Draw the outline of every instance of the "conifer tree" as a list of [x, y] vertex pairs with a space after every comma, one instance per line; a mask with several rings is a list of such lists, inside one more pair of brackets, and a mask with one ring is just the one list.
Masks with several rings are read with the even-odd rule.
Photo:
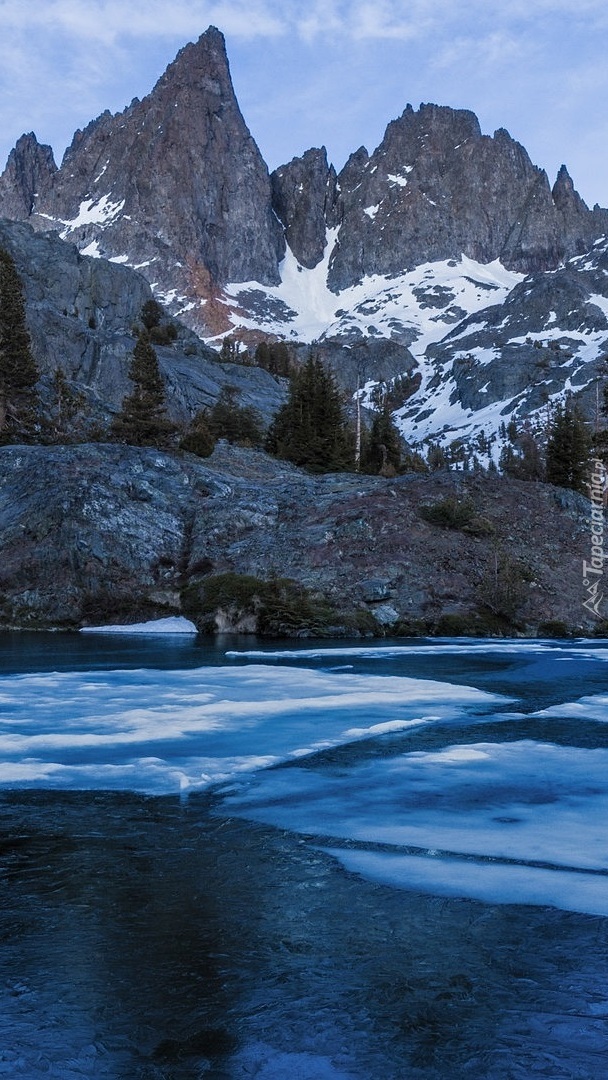
[[584, 422], [577, 408], [567, 401], [564, 406], [559, 405], [554, 414], [549, 431], [546, 454], [546, 479], [548, 483], [585, 493], [588, 485], [589, 458], [590, 454], [590, 439]]
[[238, 391], [235, 386], [228, 385], [223, 387], [217, 401], [207, 415], [207, 421], [210, 433], [214, 439], [224, 438], [230, 443], [253, 446], [260, 445], [263, 441], [263, 432], [260, 419], [256, 411], [249, 406], [240, 406], [237, 401]]
[[220, 354], [220, 360], [223, 362], [230, 363], [238, 362], [239, 358], [239, 342], [234, 338], [228, 336], [223, 339]]
[[305, 364], [291, 375], [288, 400], [275, 417], [267, 434], [266, 449], [273, 454], [317, 473], [350, 470], [354, 464], [354, 443], [352, 434], [343, 414], [339, 390], [333, 377], [316, 357], [311, 355]]
[[284, 341], [270, 342], [262, 341], [256, 346], [255, 353], [255, 363], [272, 374], [283, 377], [288, 377], [292, 366], [288, 347]]
[[207, 410], [203, 409], [198, 411], [191, 421], [179, 445], [181, 449], [204, 458], [210, 456], [215, 446], [215, 438], [209, 428]]
[[133, 391], [123, 399], [121, 410], [112, 425], [112, 434], [120, 441], [135, 445], [163, 447], [169, 444], [176, 430], [175, 426], [166, 415], [165, 400], [165, 390], [155, 351], [150, 341], [149, 334], [145, 331], [139, 335], [133, 352], [129, 372], [129, 377], [133, 384]]
[[427, 460], [428, 466], [431, 471], [435, 471], [447, 468], [448, 466], [447, 456], [443, 448], [440, 444], [431, 442], [429, 445], [427, 455]]
[[22, 285], [12, 257], [8, 251], [0, 248], [0, 442], [11, 442], [32, 439], [36, 431], [36, 410], [37, 402], [35, 389], [39, 374], [31, 349], [31, 343], [25, 316], [25, 308]]
[[62, 369], [58, 365], [54, 371], [50, 388], [51, 396], [47, 412], [41, 425], [42, 441], [56, 443], [75, 441], [83, 434], [82, 414], [86, 401], [84, 394], [69, 383]]
[[141, 311], [141, 317], [144, 328], [149, 332], [154, 328], [159, 326], [163, 315], [163, 310], [159, 303], [154, 299], [150, 297], [143, 305]]
[[371, 429], [364, 443], [361, 462], [361, 471], [388, 476], [394, 476], [400, 471], [402, 462], [401, 437], [397, 428], [393, 421], [388, 402], [386, 399], [381, 409], [375, 413]]

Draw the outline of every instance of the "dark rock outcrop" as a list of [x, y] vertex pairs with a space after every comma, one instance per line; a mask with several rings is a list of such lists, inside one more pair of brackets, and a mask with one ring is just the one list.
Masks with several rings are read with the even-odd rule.
[[327, 228], [339, 224], [341, 210], [338, 200], [336, 171], [328, 164], [325, 148], [308, 150], [301, 158], [295, 158], [288, 164], [278, 169], [271, 175], [273, 203], [275, 212], [285, 228], [285, 239], [300, 264], [310, 269], [320, 262], [325, 252]]
[[429, 261], [456, 258], [462, 253], [485, 264], [499, 258], [509, 269], [530, 272], [553, 268], [566, 258], [586, 251], [608, 226], [608, 211], [586, 208], [563, 169], [552, 192], [545, 172], [534, 166], [524, 148], [502, 128], [492, 137], [482, 135], [477, 118], [469, 111], [423, 104], [417, 112], [409, 105], [399, 119], [389, 123], [384, 138], [370, 158], [362, 147], [347, 163], [338, 178], [343, 218], [330, 268], [329, 283], [337, 292], [371, 274], [395, 274]]
[[[588, 547], [588, 499], [543, 485], [534, 485], [534, 502], [530, 507], [530, 486], [505, 479], [499, 487], [491, 478], [444, 473], [426, 477], [412, 474], [391, 480], [348, 474], [313, 477], [260, 453], [219, 445], [210, 459], [111, 445], [0, 448], [0, 625], [64, 626], [125, 621], [180, 612], [184, 588], [213, 574], [231, 571], [267, 579], [274, 572], [323, 595], [338, 608], [372, 614], [379, 630], [388, 624], [437, 628], [443, 616], [475, 611], [480, 585], [492, 569], [497, 546], [526, 568], [519, 619], [530, 633], [544, 620], [562, 620], [572, 626], [594, 625], [591, 615], [585, 625], [581, 599], [581, 566]], [[422, 519], [419, 506], [448, 496], [471, 501], [488, 535], [441, 528]]]
[[[350, 399], [358, 388], [363, 388], [367, 382], [389, 382], [399, 376], [411, 376], [417, 369], [417, 362], [408, 348], [398, 342], [361, 337], [345, 345], [343, 340], [325, 338], [314, 345], [314, 353], [332, 373], [338, 385]], [[303, 345], [294, 347], [293, 351], [295, 358], [303, 362], [311, 352], [308, 346]]]

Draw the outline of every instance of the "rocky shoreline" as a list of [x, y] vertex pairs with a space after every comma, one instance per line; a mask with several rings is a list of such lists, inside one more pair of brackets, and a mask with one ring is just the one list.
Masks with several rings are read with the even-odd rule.
[[0, 626], [5, 629], [76, 629], [87, 625], [134, 622], [171, 615], [187, 615], [202, 632], [255, 632], [274, 636], [495, 635], [524, 636], [602, 633], [602, 620], [583, 608], [582, 560], [588, 555], [589, 500], [568, 490], [473, 473], [408, 474], [390, 479], [352, 474], [313, 476], [263, 453], [219, 443], [211, 457], [203, 460], [186, 453], [99, 443], [64, 446], [6, 446], [0, 449]]

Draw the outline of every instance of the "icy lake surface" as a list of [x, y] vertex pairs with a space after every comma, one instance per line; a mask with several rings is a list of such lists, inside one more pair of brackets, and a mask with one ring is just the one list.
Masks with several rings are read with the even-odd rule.
[[214, 644], [186, 633], [133, 635], [0, 635], [0, 923], [3, 945], [0, 1014], [0, 1076], [180, 1080], [204, 1077], [279, 1080], [394, 1080], [403, 1077], [456, 1078], [605, 1077], [608, 1066], [608, 642], [428, 641], [267, 646], [240, 637]]

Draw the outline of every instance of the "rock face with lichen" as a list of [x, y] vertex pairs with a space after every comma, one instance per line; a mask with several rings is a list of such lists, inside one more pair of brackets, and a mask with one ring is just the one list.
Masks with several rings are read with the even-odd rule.
[[[454, 632], [456, 628], [533, 633], [545, 622], [558, 621], [587, 632], [598, 622], [582, 609], [580, 567], [588, 545], [588, 500], [546, 485], [535, 485], [533, 525], [519, 512], [531, 486], [514, 481], [459, 474], [410, 475], [392, 479], [345, 474], [314, 477], [259, 452], [220, 445], [205, 462], [190, 455], [114, 445], [0, 447], [0, 626], [70, 627], [185, 613], [198, 621], [196, 600], [208, 580], [224, 575], [293, 579], [310, 597], [310, 622], [302, 621], [298, 633], [351, 633], [358, 626], [368, 633]], [[517, 604], [507, 623], [491, 608], [501, 604], [501, 581], [494, 582], [496, 552], [503, 552], [517, 572]], [[235, 629], [243, 613], [225, 603], [217, 613], [201, 612], [204, 629]], [[424, 508], [445, 503], [463, 508], [456, 527], [441, 527]]]

